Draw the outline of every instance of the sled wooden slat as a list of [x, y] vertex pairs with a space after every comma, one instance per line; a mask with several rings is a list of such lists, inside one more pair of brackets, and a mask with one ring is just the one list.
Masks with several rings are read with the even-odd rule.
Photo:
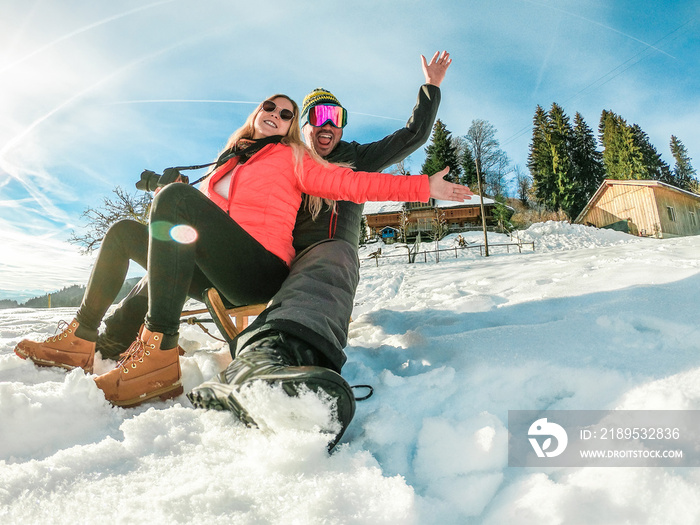
[[268, 304], [256, 304], [229, 308], [225, 307], [218, 292], [213, 288], [209, 288], [206, 293], [206, 300], [207, 308], [201, 309], [186, 310], [182, 312], [181, 317], [186, 317], [206, 313], [210, 313], [215, 324], [224, 337], [229, 341], [236, 337], [240, 332], [248, 326], [250, 317], [258, 315], [264, 311]]

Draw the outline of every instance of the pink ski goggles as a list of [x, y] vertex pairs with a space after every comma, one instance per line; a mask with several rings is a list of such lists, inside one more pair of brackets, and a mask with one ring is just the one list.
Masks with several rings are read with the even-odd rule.
[[342, 106], [332, 105], [315, 105], [310, 108], [306, 116], [306, 121], [314, 127], [320, 127], [329, 122], [335, 127], [342, 128], [347, 124], [347, 111]]

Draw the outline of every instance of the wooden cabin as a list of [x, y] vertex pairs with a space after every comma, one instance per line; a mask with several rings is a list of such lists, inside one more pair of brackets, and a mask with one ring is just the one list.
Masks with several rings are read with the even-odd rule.
[[665, 238], [700, 234], [700, 195], [695, 194], [656, 180], [605, 180], [576, 219], [575, 223], [619, 230], [635, 235]]
[[[364, 207], [364, 214], [366, 219], [370, 237], [381, 236], [387, 226], [400, 232], [402, 220], [406, 222], [405, 228], [407, 237], [415, 236], [419, 232], [427, 233], [432, 231], [434, 222], [438, 215], [450, 231], [461, 231], [481, 228], [481, 221], [480, 198], [476, 194], [470, 200], [463, 203], [430, 199], [429, 203], [377, 202], [367, 202]], [[495, 222], [491, 213], [496, 204], [494, 200], [484, 197], [484, 202], [487, 224], [493, 225]]]

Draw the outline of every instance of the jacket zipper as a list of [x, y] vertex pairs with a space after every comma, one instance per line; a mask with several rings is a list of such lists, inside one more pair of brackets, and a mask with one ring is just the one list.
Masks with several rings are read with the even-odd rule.
[[334, 209], [331, 214], [329, 225], [329, 239], [333, 239], [335, 236], [337, 224], [337, 220], [338, 216], [336, 211]]

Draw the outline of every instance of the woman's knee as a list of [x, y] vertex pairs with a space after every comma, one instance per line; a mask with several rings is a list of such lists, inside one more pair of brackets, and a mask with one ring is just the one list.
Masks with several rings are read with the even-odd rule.
[[111, 225], [104, 237], [103, 244], [117, 243], [121, 243], [125, 241], [132, 241], [143, 237], [147, 238], [147, 226], [137, 221], [129, 219], [122, 219]]
[[164, 186], [156, 195], [153, 201], [151, 211], [151, 217], [168, 213], [172, 210], [178, 207], [181, 202], [186, 201], [202, 194], [198, 190], [187, 184], [181, 183], [174, 183]]
[[155, 196], [153, 202], [153, 206], [160, 202], [161, 203], [184, 197], [186, 198], [192, 194], [192, 192], [199, 193], [201, 192], [188, 184], [180, 183], [171, 183], [161, 188], [159, 192]]

